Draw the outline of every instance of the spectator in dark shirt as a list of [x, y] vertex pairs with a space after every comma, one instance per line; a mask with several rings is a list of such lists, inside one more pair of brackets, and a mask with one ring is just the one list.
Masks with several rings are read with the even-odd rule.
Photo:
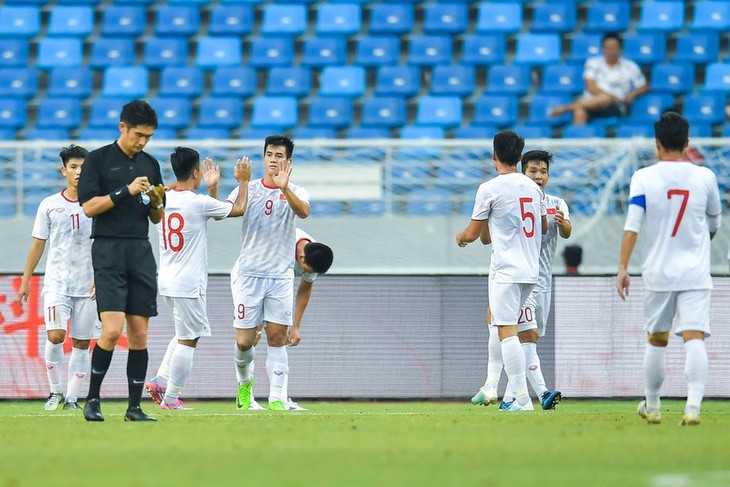
[[582, 247], [578, 245], [570, 245], [565, 247], [562, 254], [566, 268], [566, 275], [579, 275], [580, 273], [578, 268], [582, 262]]

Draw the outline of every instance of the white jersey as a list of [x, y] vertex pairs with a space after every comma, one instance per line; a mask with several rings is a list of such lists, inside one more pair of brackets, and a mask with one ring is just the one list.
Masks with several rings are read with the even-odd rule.
[[566, 203], [563, 199], [546, 193], [544, 199], [547, 213], [548, 225], [548, 232], [542, 238], [540, 257], [539, 281], [533, 290], [540, 292], [550, 291], [552, 283], [552, 270], [559, 231], [555, 220], [556, 210], [561, 210], [564, 214], [566, 220], [570, 220], [568, 207]]
[[160, 260], [158, 279], [159, 294], [169, 297], [195, 298], [206, 294], [208, 275], [207, 227], [207, 220], [211, 218], [223, 218], [229, 215], [233, 207], [229, 201], [220, 201], [207, 195], [197, 194], [188, 190], [179, 191], [174, 190], [166, 192], [166, 207], [162, 220], [157, 224]]
[[51, 291], [57, 294], [73, 297], [91, 297], [94, 278], [91, 254], [92, 241], [91, 236], [92, 220], [85, 215], [77, 200], [69, 200], [65, 195], [65, 190], [41, 200], [37, 211], [32, 234], [34, 238], [47, 241], [49, 246], [45, 269], [44, 292]]
[[472, 215], [472, 220], [487, 220], [492, 242], [492, 253], [489, 278], [501, 283], [537, 283], [539, 272], [539, 260], [542, 232], [541, 218], [546, 212], [542, 191], [535, 182], [525, 175], [516, 172], [501, 175], [480, 185], [476, 195], [474, 209]]
[[[687, 162], [663, 161], [648, 167], [640, 169], [632, 176], [630, 188], [630, 206], [624, 230], [638, 233], [643, 223], [645, 230], [642, 276], [646, 290], [661, 292], [703, 289], [712, 289], [710, 269], [710, 242], [708, 216], [719, 218], [721, 209], [717, 179], [710, 169]], [[641, 215], [632, 219], [632, 214]]]
[[[236, 267], [239, 276], [278, 278], [293, 278], [293, 266], [292, 249], [295, 248], [296, 236], [295, 214], [280, 189], [265, 186], [262, 179], [249, 182], [247, 210], [242, 219], [242, 243], [240, 255]], [[307, 191], [290, 182], [289, 187], [304, 203], [309, 203], [309, 195]], [[237, 186], [226, 199], [233, 202], [239, 193]]]
[[[630, 60], [620, 58], [617, 64], [613, 66], [609, 66], [603, 56], [598, 56], [587, 59], [584, 67], [583, 79], [591, 79], [595, 81], [598, 89], [622, 100], [632, 91], [646, 85], [646, 79], [637, 64]], [[593, 95], [586, 91], [584, 96], [589, 97], [593, 97]]]
[[[319, 273], [311, 272], [304, 272], [295, 255], [294, 266], [294, 270], [295, 276], [301, 276], [303, 280], [309, 282], [313, 282], [317, 277]], [[295, 252], [298, 245], [300, 241], [305, 240], [311, 242], [316, 242], [313, 238], [301, 229], [297, 228], [296, 231], [296, 237]]]

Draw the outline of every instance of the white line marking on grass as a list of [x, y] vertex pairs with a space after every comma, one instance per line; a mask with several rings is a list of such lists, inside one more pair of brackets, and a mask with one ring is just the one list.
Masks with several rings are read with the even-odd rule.
[[715, 472], [675, 474], [664, 474], [650, 478], [650, 487], [703, 487], [726, 486], [730, 483], [730, 471], [719, 471]]
[[[442, 413], [433, 412], [390, 412], [386, 411], [380, 412], [338, 412], [294, 411], [286, 412], [276, 411], [226, 412], [187, 412], [173, 412], [169, 414], [162, 413], [162, 417], [158, 414], [157, 418], [163, 418], [176, 416], [193, 417], [211, 417], [260, 416], [264, 415], [273, 416], [282, 416], [286, 415], [295, 416], [431, 416], [442, 415]], [[80, 418], [83, 416], [76, 414], [56, 414], [50, 415], [40, 413], [36, 414], [22, 414], [4, 415], [0, 414], [0, 418], [61, 418], [76, 417]], [[104, 417], [123, 417], [124, 413], [104, 413]]]

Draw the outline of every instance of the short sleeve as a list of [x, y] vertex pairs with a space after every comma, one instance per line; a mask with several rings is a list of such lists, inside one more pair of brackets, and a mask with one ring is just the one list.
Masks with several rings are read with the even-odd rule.
[[644, 185], [641, 177], [641, 173], [637, 172], [632, 176], [630, 184], [629, 195], [629, 206], [635, 205], [646, 211], [646, 201]]
[[543, 216], [547, 216], [547, 199], [544, 195], [543, 196], [541, 191], [538, 187], [538, 192], [539, 192], [541, 196], [540, 201], [540, 211], [541, 217]]
[[597, 68], [596, 61], [593, 57], [586, 60], [584, 67], [583, 79], [591, 79], [595, 80], [597, 77]]
[[47, 199], [41, 200], [41, 202], [37, 210], [31, 237], [42, 240], [48, 240], [50, 233], [51, 222], [48, 216], [48, 206]]
[[721, 211], [721, 202], [720, 198], [718, 185], [717, 180], [715, 174], [708, 170], [709, 176], [708, 175], [709, 195], [707, 205], [706, 214], [709, 216], [716, 216], [720, 215]]
[[477, 191], [476, 197], [471, 219], [474, 220], [488, 220], [490, 216], [495, 197], [488, 187], [486, 184], [481, 185]]
[[631, 62], [631, 83], [634, 89], [642, 88], [647, 82], [645, 77], [636, 63]]
[[302, 201], [308, 204], [309, 206], [310, 200], [310, 196], [307, 190], [301, 187], [297, 186], [294, 191], [295, 195]]
[[100, 167], [101, 161], [99, 156], [100, 152], [94, 151], [89, 153], [84, 162], [78, 184], [78, 198], [80, 205], [93, 198], [98, 196], [102, 196], [100, 182]]
[[304, 272], [306, 273], [302, 273], [302, 279], [307, 282], [311, 283], [315, 281], [318, 275], [317, 273], [308, 273]]
[[238, 195], [239, 191], [239, 187], [237, 185], [229, 194], [226, 198], [226, 202], [227, 201], [231, 203], [234, 203]]
[[233, 208], [232, 202], [228, 201], [220, 201], [207, 195], [199, 195], [203, 197], [203, 212], [206, 219], [211, 218], [224, 218], [228, 216]]

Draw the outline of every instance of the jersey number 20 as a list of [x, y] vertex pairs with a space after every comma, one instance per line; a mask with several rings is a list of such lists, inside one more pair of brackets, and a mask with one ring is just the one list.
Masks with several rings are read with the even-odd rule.
[[174, 252], [178, 252], [183, 249], [184, 241], [184, 235], [181, 233], [184, 226], [184, 218], [180, 213], [174, 212], [162, 217], [162, 228], [163, 246], [164, 250], [169, 249]]

